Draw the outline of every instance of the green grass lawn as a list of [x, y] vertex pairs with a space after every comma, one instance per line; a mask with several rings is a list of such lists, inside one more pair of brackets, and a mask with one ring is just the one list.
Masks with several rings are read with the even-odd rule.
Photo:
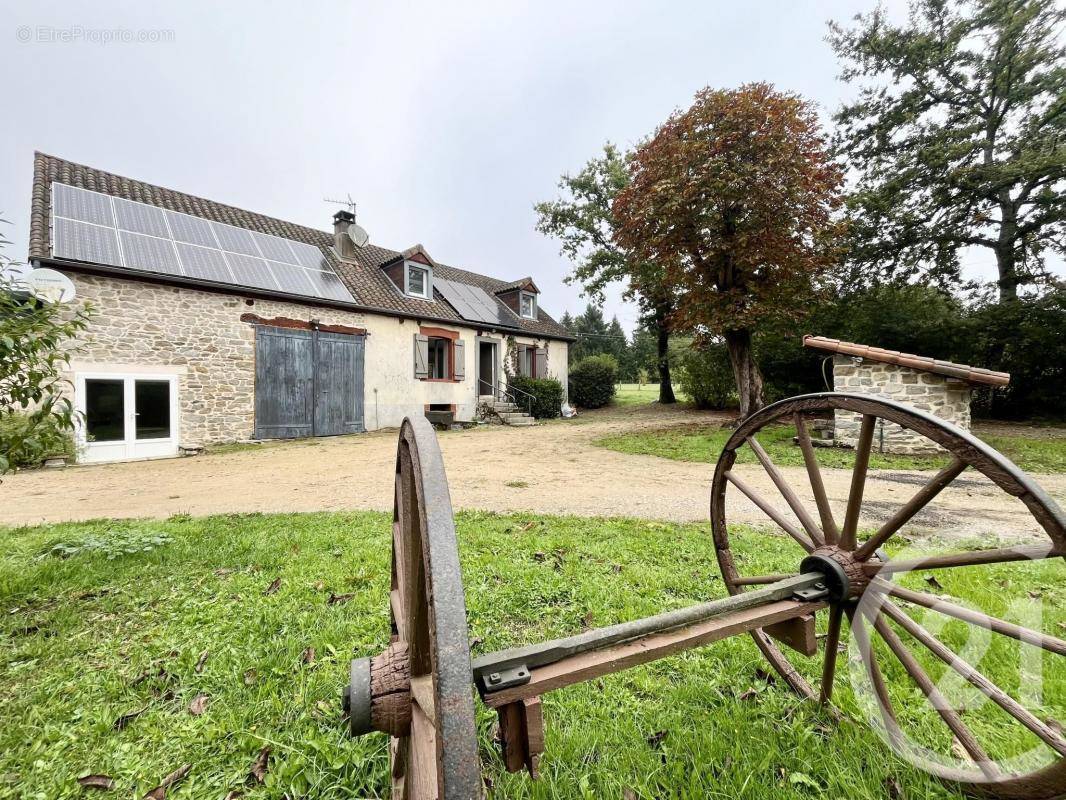
[[[717, 426], [693, 425], [656, 430], [646, 430], [609, 436], [596, 440], [595, 444], [624, 453], [651, 455], [683, 461], [716, 462], [732, 431]], [[1066, 472], [1066, 436], [1038, 438], [1032, 436], [982, 435], [978, 429], [978, 435], [1026, 471], [1042, 473]], [[796, 433], [793, 425], [777, 425], [765, 429], [757, 437], [776, 464], [784, 466], [803, 466], [802, 451], [791, 441]], [[947, 457], [882, 454], [874, 452], [871, 456], [870, 466], [879, 469], [936, 470], [948, 464]], [[826, 467], [851, 468], [854, 461], [854, 451], [842, 448], [817, 448], [819, 463]], [[746, 446], [738, 450], [738, 463], [757, 463], [754, 453]]]
[[[381, 734], [351, 741], [340, 721], [340, 694], [351, 657], [375, 654], [388, 643], [387, 581], [389, 516], [374, 513], [228, 516], [129, 522], [107, 521], [0, 530], [6, 545], [0, 561], [0, 798], [141, 797], [184, 763], [192, 770], [167, 793], [168, 798], [220, 798], [237, 788], [248, 798], [375, 798], [388, 796], [386, 740]], [[541, 781], [505, 773], [491, 741], [494, 715], [478, 706], [484, 770], [497, 798], [674, 798], [956, 798], [953, 791], [889, 755], [876, 735], [856, 720], [834, 726], [827, 715], [766, 678], [760, 654], [746, 635], [544, 697], [548, 746]], [[474, 653], [581, 631], [724, 595], [705, 526], [461, 513], [457, 519]], [[1066, 587], [1061, 561], [941, 572], [942, 591], [1004, 607], [1013, 594], [1041, 592], [1056, 615], [1045, 622], [1053, 632], [1065, 625]], [[743, 529], [733, 549], [741, 566], [751, 574], [796, 568], [790, 540]], [[929, 739], [944, 744], [943, 730], [896, 667], [886, 675], [899, 690], [905, 715]], [[993, 710], [977, 709], [966, 720], [1007, 753], [1017, 745]], [[1046, 713], [1066, 719], [1066, 678], [1050, 664], [1044, 670]], [[997, 640], [978, 664], [994, 678], [1011, 674], [1013, 640]], [[116, 786], [109, 794], [80, 789], [76, 778], [91, 773], [109, 775]], [[249, 771], [264, 746], [272, 748], [264, 785], [245, 785]], [[938, 631], [948, 640], [965, 635], [961, 622]], [[208, 698], [201, 714], [189, 707], [200, 694]], [[849, 690], [837, 693], [857, 717]]]
[[[650, 382], [642, 386], [636, 383], [624, 383], [618, 385], [612, 404], [623, 407], [650, 404], [658, 401], [659, 393], [659, 382]], [[676, 398], [682, 402], [686, 400], [679, 387], [675, 385], [674, 390]]]

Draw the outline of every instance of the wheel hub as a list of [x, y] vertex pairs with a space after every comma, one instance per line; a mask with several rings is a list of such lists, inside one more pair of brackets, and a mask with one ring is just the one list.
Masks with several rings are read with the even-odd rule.
[[803, 559], [800, 565], [800, 573], [817, 572], [823, 574], [831, 602], [837, 603], [855, 599], [862, 595], [869, 583], [869, 578], [866, 574], [862, 562], [855, 559], [853, 552], [844, 550], [834, 545], [825, 545], [815, 549]]

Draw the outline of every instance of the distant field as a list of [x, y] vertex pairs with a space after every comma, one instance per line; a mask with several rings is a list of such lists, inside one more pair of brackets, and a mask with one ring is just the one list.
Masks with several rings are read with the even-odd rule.
[[[627, 383], [619, 384], [613, 403], [620, 406], [650, 404], [658, 401], [659, 391], [659, 384], [655, 382], [650, 382], [642, 386], [636, 383]], [[680, 402], [687, 402], [687, 398], [682, 393], [679, 386], [675, 385], [674, 389], [675, 395]]]

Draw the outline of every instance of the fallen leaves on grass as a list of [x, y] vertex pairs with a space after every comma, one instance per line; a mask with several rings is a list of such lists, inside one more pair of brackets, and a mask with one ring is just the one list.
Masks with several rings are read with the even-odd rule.
[[249, 772], [246, 782], [247, 785], [260, 785], [264, 783], [269, 764], [269, 758], [271, 751], [271, 746], [264, 746], [259, 752]]
[[769, 685], [774, 685], [776, 682], [776, 678], [773, 674], [769, 673], [761, 668], [756, 668], [755, 673], [756, 678], [763, 681]]
[[939, 581], [934, 575], [925, 575], [924, 578], [925, 582], [930, 586], [938, 590], [943, 590], [943, 586]]
[[114, 788], [114, 779], [109, 776], [102, 774], [90, 774], [78, 778], [77, 781], [80, 786], [87, 788], [91, 788], [109, 791]]
[[247, 670], [243, 674], [244, 684], [250, 686], [256, 683], [257, 679], [257, 670], [254, 668], [252, 668]]
[[165, 777], [158, 786], [153, 789], [144, 796], [143, 800], [164, 800], [167, 792], [170, 787], [184, 779], [188, 775], [191, 770], [191, 764], [185, 764]]
[[646, 738], [647, 744], [653, 748], [659, 748], [669, 732], [666, 730], [655, 731], [651, 736]]
[[301, 653], [301, 663], [309, 665], [314, 664], [316, 655], [314, 647], [308, 647]]
[[270, 595], [274, 594], [279, 590], [281, 583], [281, 578], [279, 577], [270, 583], [270, 584], [263, 592], [264, 595]]
[[196, 664], [193, 671], [197, 674], [203, 673], [202, 672], [205, 664], [209, 657], [209, 650], [204, 650], [200, 655]]
[[346, 603], [354, 597], [354, 593], [338, 595], [331, 592], [327, 601], [327, 605], [337, 605]]
[[885, 779], [884, 783], [887, 796], [892, 800], [901, 800], [905, 797], [902, 786], [897, 778], [893, 776], [890, 776]]
[[117, 731], [123, 730], [134, 720], [141, 715], [147, 710], [148, 706], [134, 711], [128, 712], [119, 716], [113, 723], [113, 729]]
[[759, 695], [758, 691], [753, 688], [751, 688], [741, 694], [738, 698], [741, 701], [748, 701], [754, 699]]
[[204, 713], [209, 702], [209, 697], [205, 694], [200, 693], [196, 696], [190, 704], [188, 710], [191, 715], [195, 716], [199, 716]]

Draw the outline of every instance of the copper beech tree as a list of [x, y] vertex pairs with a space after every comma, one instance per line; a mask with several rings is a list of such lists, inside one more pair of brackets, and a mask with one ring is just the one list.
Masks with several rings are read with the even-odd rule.
[[730, 354], [743, 419], [763, 405], [762, 378], [752, 352], [752, 330], [766, 318], [798, 318], [821, 278], [838, 258], [834, 248], [840, 231], [835, 212], [841, 202], [841, 171], [831, 160], [813, 105], [793, 93], [781, 92], [762, 82], [730, 90], [702, 90], [688, 110], [675, 112], [629, 159], [630, 180], [613, 205], [619, 243], [664, 270], [667, 283], [677, 288], [676, 323], [679, 328], [696, 330], [706, 337], [722, 336]]

